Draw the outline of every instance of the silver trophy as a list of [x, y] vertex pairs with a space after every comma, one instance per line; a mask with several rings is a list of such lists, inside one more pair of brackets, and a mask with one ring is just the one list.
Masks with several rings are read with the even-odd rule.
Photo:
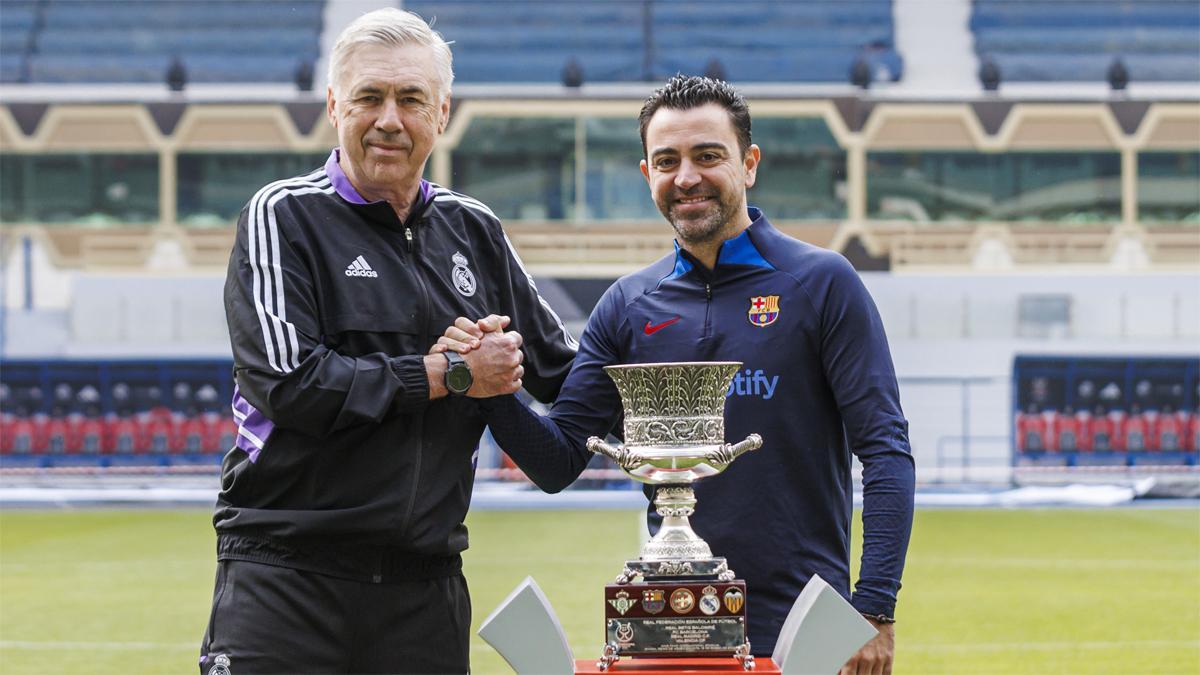
[[657, 534], [645, 544], [637, 560], [627, 561], [615, 584], [606, 587], [607, 641], [601, 667], [606, 668], [622, 654], [733, 655], [750, 667], [753, 662], [745, 636], [744, 582], [738, 581], [723, 557], [714, 557], [708, 544], [693, 531], [688, 521], [696, 505], [692, 482], [721, 473], [737, 456], [762, 446], [762, 439], [756, 433], [733, 445], [724, 441], [724, 408], [729, 384], [742, 365], [738, 362], [685, 362], [619, 365], [604, 367], [618, 388], [624, 408], [624, 444], [615, 447], [594, 436], [588, 439], [587, 450], [610, 458], [634, 480], [657, 486], [654, 504], [663, 521]]

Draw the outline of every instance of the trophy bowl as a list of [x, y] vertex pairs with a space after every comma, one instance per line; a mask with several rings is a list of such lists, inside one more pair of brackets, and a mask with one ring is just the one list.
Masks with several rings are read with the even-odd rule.
[[604, 367], [621, 395], [624, 412], [624, 444], [613, 446], [594, 436], [587, 440], [587, 449], [610, 458], [632, 479], [657, 486], [653, 503], [663, 520], [659, 532], [645, 544], [637, 561], [629, 561], [618, 580], [618, 584], [640, 577], [716, 575], [721, 578], [734, 578], [723, 558], [714, 557], [708, 544], [693, 531], [688, 520], [696, 504], [692, 482], [721, 473], [737, 456], [760, 447], [762, 438], [755, 434], [736, 444], [725, 443], [724, 407], [729, 384], [742, 362], [680, 362], [618, 365]]
[[738, 444], [724, 443], [724, 406], [729, 383], [740, 368], [742, 362], [680, 362], [670, 363], [628, 364], [608, 366], [604, 369], [618, 387], [624, 410], [624, 445], [613, 446], [594, 436], [587, 441], [589, 451], [607, 456], [634, 480], [655, 485], [683, 485], [720, 473], [740, 454], [761, 447], [761, 438], [754, 434]]

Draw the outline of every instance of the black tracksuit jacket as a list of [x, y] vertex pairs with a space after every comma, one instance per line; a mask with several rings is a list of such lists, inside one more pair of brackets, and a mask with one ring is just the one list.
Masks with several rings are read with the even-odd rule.
[[365, 203], [338, 167], [336, 150], [322, 170], [265, 186], [242, 211], [225, 287], [225, 304], [238, 384], [232, 408], [241, 426], [237, 446], [224, 458], [221, 489], [214, 517], [220, 559], [250, 560], [372, 581], [433, 575], [461, 564], [458, 554], [467, 547], [466, 515], [472, 491], [478, 443], [485, 424], [473, 398], [448, 397], [429, 402], [423, 355], [458, 315], [478, 319], [491, 313], [508, 315], [524, 339], [524, 387], [540, 400], [553, 401], [578, 347], [524, 269], [494, 214], [480, 202], [423, 180], [419, 201], [404, 223], [385, 202]]

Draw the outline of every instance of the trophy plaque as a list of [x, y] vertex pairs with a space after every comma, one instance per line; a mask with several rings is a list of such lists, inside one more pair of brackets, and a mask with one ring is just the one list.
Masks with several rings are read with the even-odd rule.
[[629, 560], [615, 582], [605, 587], [606, 641], [598, 667], [605, 671], [622, 656], [733, 656], [749, 671], [755, 664], [746, 635], [746, 589], [722, 557], [714, 557], [708, 544], [691, 529], [688, 519], [696, 504], [692, 482], [721, 473], [737, 456], [760, 447], [763, 440], [755, 433], [735, 445], [724, 442], [724, 407], [729, 383], [743, 364], [739, 362], [690, 362], [619, 365], [604, 367], [620, 393], [624, 411], [624, 444], [615, 447], [594, 436], [588, 439], [587, 449], [612, 459], [631, 479], [656, 486], [655, 507], [663, 522], [657, 534], [644, 545], [637, 560]]

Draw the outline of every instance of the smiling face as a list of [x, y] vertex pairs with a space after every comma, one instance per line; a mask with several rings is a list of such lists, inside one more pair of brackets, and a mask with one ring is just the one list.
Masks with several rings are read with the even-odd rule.
[[357, 47], [347, 60], [336, 91], [331, 87], [327, 93], [327, 115], [337, 131], [341, 150], [339, 164], [361, 196], [369, 200], [385, 199], [392, 203], [412, 199], [436, 139], [444, 130], [448, 120], [450, 100], [441, 90], [433, 69], [434, 56], [430, 47], [415, 44], [396, 47], [370, 44]]
[[741, 232], [750, 222], [747, 212], [745, 190], [754, 185], [760, 150], [752, 144], [744, 155], [740, 152], [736, 133], [727, 111], [718, 104], [711, 103], [688, 109], [659, 108], [647, 124], [645, 141], [648, 159], [641, 161], [641, 170], [646, 177], [655, 203], [676, 231], [682, 246], [717, 245]]

